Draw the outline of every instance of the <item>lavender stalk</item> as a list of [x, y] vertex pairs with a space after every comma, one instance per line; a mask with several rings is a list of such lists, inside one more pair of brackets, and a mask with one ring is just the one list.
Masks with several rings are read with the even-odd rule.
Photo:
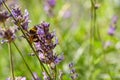
[[15, 47], [18, 51], [23, 60], [23, 61], [25, 64], [27, 68], [30, 72], [32, 76], [34, 79], [35, 80], [36, 80], [36, 79], [31, 70], [24, 58], [24, 55], [23, 57], [22, 53], [17, 46], [15, 42], [13, 42], [13, 43]]
[[8, 43], [9, 52], [10, 58], [10, 65], [12, 77], [13, 80], [15, 80], [14, 71], [13, 64], [13, 60], [11, 48], [11, 43]]

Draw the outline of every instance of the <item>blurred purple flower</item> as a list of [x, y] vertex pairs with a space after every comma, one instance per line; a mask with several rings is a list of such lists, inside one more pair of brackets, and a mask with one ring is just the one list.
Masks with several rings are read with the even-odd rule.
[[112, 22], [110, 23], [115, 24], [116, 24], [118, 19], [118, 17], [117, 16], [113, 16], [112, 18]]
[[108, 32], [109, 35], [113, 36], [115, 33], [116, 27], [117, 29], [116, 25], [118, 18], [117, 16], [113, 16], [112, 19]]
[[111, 41], [107, 41], [102, 45], [104, 45], [104, 49], [106, 49], [110, 47], [111, 45], [112, 47], [112, 42]]
[[75, 73], [75, 69], [74, 68], [70, 70], [70, 73], [73, 74]]
[[78, 74], [75, 73], [74, 75], [71, 75], [71, 79], [74, 80], [76, 80], [78, 78]]
[[110, 35], [114, 35], [116, 28], [111, 26], [110, 28], [109, 26], [108, 34]]
[[53, 10], [56, 4], [56, 0], [45, 0], [44, 9], [47, 14], [49, 17], [53, 17], [54, 15]]
[[69, 68], [72, 68], [74, 65], [72, 62], [69, 64]]
[[54, 7], [56, 3], [56, 0], [48, 0], [48, 4], [52, 7]]
[[72, 80], [76, 80], [78, 77], [78, 75], [75, 70], [74, 65], [73, 63], [70, 63], [69, 66], [71, 78]]

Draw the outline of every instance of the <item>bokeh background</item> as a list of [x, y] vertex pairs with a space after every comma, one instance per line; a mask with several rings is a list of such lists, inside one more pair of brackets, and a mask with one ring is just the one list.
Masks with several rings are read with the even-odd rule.
[[[12, 6], [12, 4], [16, 4], [20, 6], [24, 13], [24, 9], [28, 10], [30, 14], [31, 23], [30, 23], [29, 27], [31, 27], [38, 24], [42, 21], [46, 21], [50, 23], [51, 25], [51, 31], [55, 31], [57, 36], [59, 40], [59, 44], [54, 51], [58, 54], [63, 53], [65, 57], [64, 61], [59, 64], [58, 67], [66, 73], [63, 77], [64, 77], [64, 80], [72, 80], [68, 77], [70, 77], [69, 72], [68, 65], [70, 62], [74, 62], [75, 67], [78, 74], [79, 75], [78, 80], [120, 80], [120, 28], [120, 18], [119, 20], [120, 14], [120, 0], [96, 0], [96, 6], [97, 4], [98, 8], [96, 11], [96, 26], [99, 32], [100, 36], [100, 40], [95, 38], [91, 49], [90, 40], [90, 32], [92, 20], [91, 15], [91, 1], [89, 0], [56, 0], [56, 4], [50, 13], [45, 10], [46, 5], [44, 0], [8, 0], [7, 4], [11, 4], [9, 5]], [[39, 76], [41, 76], [39, 63], [36, 58], [37, 57], [32, 57], [28, 55], [33, 52], [32, 51], [25, 40], [23, 38], [21, 39], [17, 39], [16, 41], [18, 46], [23, 53], [24, 56], [26, 60], [31, 68], [33, 72], [37, 72]], [[8, 47], [7, 44], [3, 44], [1, 45], [0, 46], [0, 80], [4, 80], [8, 77], [10, 76], [9, 61]], [[14, 61], [15, 75], [18, 76], [26, 76], [27, 80], [31, 80], [31, 76], [17, 51], [14, 46], [12, 48], [14, 56]], [[118, 18], [114, 35], [109, 35], [108, 32], [113, 16], [117, 16]]]

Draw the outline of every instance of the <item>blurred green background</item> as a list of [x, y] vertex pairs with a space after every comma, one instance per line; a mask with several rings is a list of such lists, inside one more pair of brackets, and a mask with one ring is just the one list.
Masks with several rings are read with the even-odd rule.
[[[96, 39], [94, 40], [94, 44], [91, 49], [90, 46], [90, 38], [91, 18], [91, 4], [90, 0], [56, 0], [56, 4], [53, 10], [53, 12], [54, 16], [49, 16], [45, 10], [44, 11], [45, 4], [45, 0], [15, 0], [20, 6], [24, 13], [24, 9], [28, 9], [30, 16], [31, 22], [29, 26], [31, 27], [35, 25], [40, 23], [42, 21], [46, 21], [50, 23], [51, 25], [51, 31], [55, 30], [57, 36], [59, 40], [59, 45], [56, 47], [55, 52], [59, 54], [64, 53], [65, 58], [63, 62], [62, 62], [57, 66], [61, 69], [66, 73], [64, 77], [64, 80], [70, 80], [69, 73], [68, 65], [70, 62], [74, 62], [76, 70], [76, 71], [79, 75], [79, 76], [78, 80], [120, 80], [120, 35], [119, 37], [120, 31], [120, 26], [119, 28], [120, 22], [120, 18], [119, 20], [120, 14], [120, 0], [96, 0], [96, 4], [100, 6], [99, 7], [96, 11], [96, 26], [99, 30], [101, 40]], [[32, 52], [32, 51], [25, 40], [23, 39], [20, 39], [16, 40], [18, 46], [21, 50], [22, 52], [33, 72], [37, 72], [39, 76], [41, 76], [39, 63], [36, 58], [37, 57], [32, 57], [28, 54]], [[9, 61], [9, 57], [7, 44], [4, 44], [0, 46], [0, 80], [4, 80], [8, 77], [10, 76]], [[27, 80], [31, 80], [31, 75], [27, 69], [20, 56], [14, 46], [12, 48], [14, 56], [14, 61], [15, 75], [18, 76], [26, 76]], [[115, 30], [115, 35], [113, 36], [108, 35], [108, 30], [111, 23], [111, 20], [114, 15], [118, 16], [117, 27], [116, 32]], [[109, 47], [106, 47], [106, 45], [109, 41], [110, 43]], [[14, 0], [9, 0], [12, 1]]]

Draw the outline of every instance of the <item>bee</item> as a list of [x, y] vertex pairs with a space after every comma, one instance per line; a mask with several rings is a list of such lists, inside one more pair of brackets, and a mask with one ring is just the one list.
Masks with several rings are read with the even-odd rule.
[[35, 26], [29, 30], [27, 34], [28, 37], [30, 42], [33, 43], [34, 42], [38, 42], [39, 40], [39, 38], [37, 34], [37, 27]]
[[[30, 42], [30, 43], [39, 42], [40, 40], [38, 36], [37, 31], [38, 30], [37, 26], [32, 27], [30, 30], [27, 31], [27, 35]], [[38, 50], [36, 49], [37, 54], [38, 52], [42, 52], [42, 50]], [[30, 56], [34, 56], [36, 54], [32, 53], [31, 52]]]

